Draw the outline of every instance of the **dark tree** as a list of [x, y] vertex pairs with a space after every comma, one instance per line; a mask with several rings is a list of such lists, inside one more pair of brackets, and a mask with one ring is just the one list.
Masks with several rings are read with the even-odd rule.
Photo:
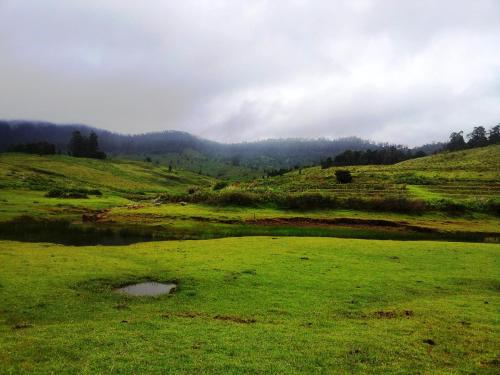
[[326, 158], [328, 159], [322, 160], [321, 160], [320, 164], [322, 169], [326, 169], [332, 167], [334, 165], [331, 157]]
[[84, 157], [85, 155], [85, 140], [80, 131], [74, 131], [72, 134], [68, 148], [70, 155], [74, 156], [75, 157]]
[[488, 138], [489, 144], [495, 144], [500, 143], [500, 124], [498, 124], [490, 129], [489, 134], [489, 140]]
[[473, 130], [468, 136], [469, 139], [468, 142], [469, 147], [473, 148], [476, 147], [482, 147], [487, 145], [488, 144], [488, 140], [486, 136], [486, 131], [484, 127], [480, 126], [476, 127], [475, 126]]
[[446, 149], [450, 151], [455, 151], [462, 150], [468, 147], [463, 137], [463, 131], [458, 131], [460, 132], [454, 132], [450, 134], [448, 145], [447, 143]]
[[290, 172], [293, 169], [282, 168], [278, 169], [269, 171], [266, 172], [267, 177], [272, 177], [281, 176], [285, 174], [286, 173]]
[[106, 159], [107, 155], [102, 151], [99, 148], [98, 141], [98, 137], [96, 133], [92, 131], [89, 136], [88, 141], [88, 152], [87, 157], [98, 159]]
[[234, 166], [240, 166], [241, 161], [239, 156], [236, 155], [231, 158], [231, 164]]
[[88, 155], [95, 155], [93, 156], [89, 156], [92, 157], [96, 156], [97, 155], [99, 151], [98, 142], [98, 137], [95, 132], [92, 131], [89, 135], [87, 149]]
[[99, 150], [98, 141], [98, 137], [93, 131], [88, 138], [84, 136], [78, 131], [74, 131], [70, 140], [68, 147], [70, 155], [77, 157], [84, 157], [100, 159], [106, 159], [106, 154]]
[[39, 142], [35, 143], [31, 143], [14, 145], [9, 146], [7, 150], [9, 152], [16, 152], [32, 154], [45, 155], [52, 155], [56, 153], [56, 149], [55, 145], [47, 142]]
[[[382, 148], [374, 150], [369, 149], [365, 151], [357, 151], [347, 150], [336, 156], [332, 164], [338, 166], [355, 165], [386, 164], [394, 164], [405, 160], [425, 156], [425, 152], [421, 150], [415, 151], [410, 150], [404, 147], [391, 146], [387, 146]], [[323, 168], [324, 161], [322, 165]]]
[[351, 183], [352, 181], [352, 176], [349, 170], [338, 170], [334, 172], [338, 183], [344, 184], [345, 183]]

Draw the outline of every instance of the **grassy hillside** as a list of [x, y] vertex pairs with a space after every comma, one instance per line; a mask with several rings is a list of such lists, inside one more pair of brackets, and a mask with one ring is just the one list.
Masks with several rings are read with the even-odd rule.
[[[0, 238], [71, 243], [89, 243], [87, 231], [91, 230], [95, 243], [118, 243], [155, 239], [188, 239], [251, 235], [273, 235], [318, 236], [393, 239], [449, 239], [498, 242], [499, 219], [485, 203], [499, 201], [498, 182], [476, 176], [469, 182], [462, 180], [444, 182], [438, 169], [425, 170], [426, 165], [441, 168], [448, 163], [446, 158], [456, 161], [457, 156], [439, 155], [392, 166], [369, 166], [353, 168], [354, 184], [338, 185], [334, 176], [334, 169], [311, 168], [278, 177], [231, 185], [219, 191], [212, 190], [217, 180], [191, 172], [175, 169], [170, 173], [167, 167], [144, 162], [119, 160], [97, 160], [64, 156], [38, 156], [18, 154], [0, 154]], [[479, 157], [488, 159], [491, 164], [480, 173], [496, 175], [494, 162], [499, 147], [480, 150], [489, 154], [471, 157], [475, 150], [465, 153], [462, 172], [468, 173]], [[414, 212], [412, 203], [403, 205], [376, 201], [388, 198], [421, 199], [438, 204]], [[450, 202], [465, 202], [470, 210], [453, 213], [452, 218], [446, 210], [450, 206]], [[82, 197], [46, 196], [55, 189], [65, 193], [84, 192]], [[353, 206], [350, 197], [362, 199]], [[321, 192], [321, 199], [307, 193]], [[377, 205], [367, 206], [372, 200]], [[441, 205], [443, 198], [449, 203]]]
[[[146, 162], [115, 160], [99, 160], [84, 158], [75, 158], [61, 155], [41, 156], [9, 153], [0, 155], [0, 222], [23, 216], [48, 219], [66, 219], [81, 222], [83, 213], [131, 204], [138, 200], [153, 200], [159, 193], [184, 194], [190, 189], [210, 189], [214, 183], [214, 179], [188, 171], [176, 170], [169, 172], [167, 167], [159, 167]], [[59, 190], [65, 192], [82, 192], [84, 197], [70, 199], [46, 196], [51, 190]], [[95, 195], [95, 190], [101, 195]]]
[[[255, 190], [264, 189], [272, 191], [289, 192], [323, 192], [333, 194], [338, 197], [407, 198], [417, 198], [431, 201], [442, 199], [465, 200], [500, 200], [500, 145], [456, 152], [440, 154], [407, 161], [393, 165], [382, 165], [335, 167], [324, 169], [317, 167], [294, 171], [278, 177], [257, 180], [242, 187], [248, 190]], [[338, 184], [334, 175], [336, 169], [345, 169], [350, 170], [354, 178], [353, 183], [349, 184]]]
[[156, 164], [160, 164], [164, 166], [171, 166], [176, 170], [184, 170], [213, 177], [220, 179], [232, 181], [249, 181], [264, 174], [263, 168], [252, 168], [241, 165], [234, 165], [227, 159], [217, 158], [208, 156], [196, 151], [187, 149], [180, 153], [142, 154], [144, 155], [120, 155], [125, 159], [143, 160], [148, 157]]
[[125, 193], [185, 192], [187, 186], [211, 187], [214, 179], [188, 171], [176, 170], [169, 172], [167, 167], [158, 167], [151, 163], [135, 161], [111, 160], [99, 160], [84, 158], [75, 158], [67, 156], [39, 156], [23, 154], [0, 154], [0, 189], [24, 189], [41, 191], [57, 188], [67, 189], [92, 188], [123, 195]]
[[[500, 338], [498, 323], [500, 276], [498, 245], [447, 243], [348, 240], [335, 239], [250, 237], [206, 241], [160, 242], [121, 247], [66, 247], [58, 245], [0, 242], [0, 373], [124, 373], [162, 374], [166, 373], [257, 374], [366, 373], [394, 374], [409, 373], [497, 373]], [[112, 292], [114, 287], [138, 280], [176, 281], [179, 285], [176, 294], [155, 298], [132, 298]]]
[[489, 146], [454, 152], [442, 153], [430, 156], [410, 160], [394, 165], [393, 169], [409, 169], [425, 171], [441, 171], [448, 172], [452, 171], [457, 172], [463, 171], [477, 173], [478, 177], [488, 178], [488, 174], [497, 179], [500, 172], [500, 145]]

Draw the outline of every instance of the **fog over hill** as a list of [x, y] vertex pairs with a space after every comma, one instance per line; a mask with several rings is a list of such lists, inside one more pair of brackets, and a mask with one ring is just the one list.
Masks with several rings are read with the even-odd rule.
[[[182, 153], [188, 150], [193, 150], [211, 158], [224, 159], [238, 158], [242, 163], [258, 160], [273, 160], [282, 165], [290, 166], [317, 163], [320, 159], [338, 154], [348, 149], [357, 150], [362, 150], [378, 148], [382, 145], [355, 137], [351, 137], [335, 139], [305, 139], [295, 138], [271, 139], [260, 141], [237, 143], [221, 143], [202, 138], [186, 132], [170, 130], [166, 131], [132, 135], [119, 134], [81, 124], [57, 124], [46, 122], [18, 120], [2, 120], [0, 124], [0, 151], [5, 152], [10, 145], [43, 141], [55, 144], [57, 149], [65, 153], [72, 132], [78, 130], [85, 134], [94, 131], [99, 137], [99, 142], [101, 149], [108, 153], [118, 155], [136, 155], [145, 154], [156, 155], [170, 153]], [[427, 153], [432, 152], [441, 147], [441, 143], [423, 147]]]

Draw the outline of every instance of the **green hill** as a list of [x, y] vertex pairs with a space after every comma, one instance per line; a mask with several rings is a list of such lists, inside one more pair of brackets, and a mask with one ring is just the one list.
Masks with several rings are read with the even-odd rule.
[[[47, 156], [8, 153], [0, 155], [0, 222], [22, 216], [56, 219], [81, 219], [83, 213], [106, 209], [113, 207], [133, 204], [138, 201], [151, 200], [159, 194], [187, 194], [189, 190], [208, 189], [215, 183], [215, 179], [184, 170], [175, 170], [169, 171], [167, 167], [160, 167], [150, 163], [135, 161], [113, 160], [100, 160], [59, 155]], [[46, 196], [51, 193], [55, 193], [50, 197]]]
[[[410, 160], [393, 165], [379, 165], [336, 167], [323, 169], [319, 167], [315, 167], [298, 170], [276, 177], [257, 180], [243, 186], [246, 190], [284, 192], [288, 193], [299, 192], [317, 192], [330, 193], [340, 197], [379, 197], [418, 198], [427, 200], [446, 199], [471, 200], [484, 199], [498, 199], [500, 195], [500, 145], [486, 147], [456, 152], [446, 153]], [[348, 169], [352, 174], [354, 179], [352, 184], [338, 184], [334, 174], [336, 169]]]
[[167, 167], [160, 167], [150, 163], [135, 161], [113, 160], [99, 160], [58, 155], [52, 156], [40, 156], [21, 154], [0, 154], [0, 189], [23, 189], [41, 191], [58, 188], [63, 189], [98, 189], [104, 192], [112, 192], [121, 195], [125, 193], [148, 193], [169, 192], [176, 193], [185, 192], [188, 186], [210, 187], [213, 183], [214, 179], [184, 170], [174, 170], [170, 172]]
[[412, 169], [426, 171], [431, 171], [450, 172], [455, 173], [463, 171], [469, 173], [473, 173], [474, 177], [487, 177], [481, 173], [490, 174], [494, 179], [500, 177], [500, 145], [492, 145], [492, 146], [477, 148], [454, 152], [442, 153], [430, 156], [405, 161], [390, 167], [397, 170]]

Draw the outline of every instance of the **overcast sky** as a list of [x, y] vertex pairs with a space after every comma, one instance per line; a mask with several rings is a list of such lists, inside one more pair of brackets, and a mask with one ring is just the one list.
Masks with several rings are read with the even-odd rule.
[[0, 0], [0, 119], [35, 119], [67, 123], [83, 123], [123, 133], [135, 133], [171, 129], [183, 130], [218, 141], [237, 141], [281, 137], [341, 137], [354, 135], [377, 141], [386, 141], [413, 145], [447, 138], [451, 130], [469, 130], [476, 125], [492, 126], [500, 122], [500, 0], [216, 0], [148, 1], [126, 0]]

